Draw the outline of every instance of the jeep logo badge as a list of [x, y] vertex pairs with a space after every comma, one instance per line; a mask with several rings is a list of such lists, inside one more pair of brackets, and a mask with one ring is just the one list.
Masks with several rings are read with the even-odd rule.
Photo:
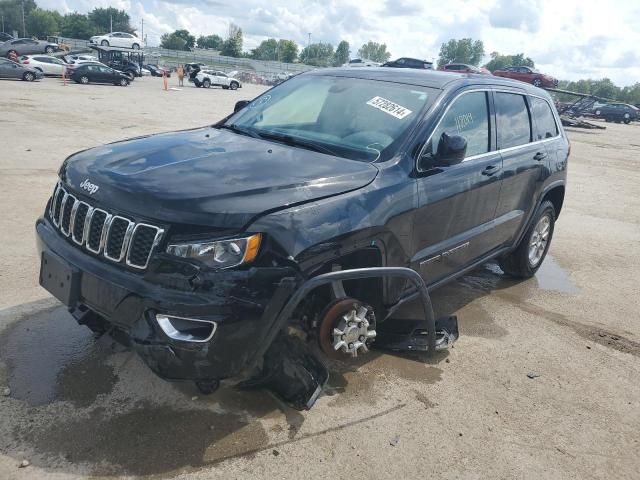
[[80, 185], [81, 188], [87, 191], [92, 195], [98, 191], [99, 187], [99, 186], [90, 182], [89, 179], [85, 179]]

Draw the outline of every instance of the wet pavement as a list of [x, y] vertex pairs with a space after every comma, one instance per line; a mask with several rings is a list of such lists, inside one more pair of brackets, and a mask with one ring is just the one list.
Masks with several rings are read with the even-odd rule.
[[[225, 459], [244, 456], [306, 437], [301, 432], [307, 414], [292, 410], [264, 391], [241, 391], [225, 386], [214, 396], [202, 397], [191, 383], [169, 383], [156, 378], [136, 356], [105, 336], [97, 340], [87, 328], [78, 326], [63, 306], [41, 310], [14, 323], [0, 335], [0, 363], [5, 369], [15, 416], [10, 422], [10, 438], [0, 439], [0, 447], [9, 452], [31, 452], [32, 464], [55, 471], [81, 467], [93, 474], [114, 475], [126, 473], [137, 475], [158, 474], [211, 465]], [[348, 362], [332, 361], [330, 381], [324, 393], [331, 409], [348, 408], [366, 401], [368, 406], [382, 412], [398, 408], [387, 388], [399, 381], [427, 385], [440, 382], [448, 352], [439, 353], [433, 360], [419, 354], [393, 355], [378, 350]], [[490, 264], [433, 293], [433, 300], [438, 314], [458, 313], [461, 335], [496, 338], [507, 333], [477, 301], [490, 293], [504, 290], [524, 302], [534, 289], [552, 289], [565, 294], [577, 291], [559, 265], [549, 257], [535, 279], [519, 282], [506, 278], [496, 265]], [[415, 390], [415, 399], [427, 408], [434, 407], [433, 402], [422, 392]], [[18, 416], [29, 421], [17, 421]]]

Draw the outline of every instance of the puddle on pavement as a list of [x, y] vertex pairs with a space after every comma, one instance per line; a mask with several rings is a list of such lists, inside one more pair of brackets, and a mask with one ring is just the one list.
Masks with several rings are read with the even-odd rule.
[[108, 416], [100, 409], [93, 410], [87, 418], [72, 418], [49, 429], [31, 429], [16, 432], [38, 451], [52, 459], [59, 458], [71, 463], [88, 465], [93, 475], [118, 474], [147, 475], [216, 463], [224, 459], [248, 452], [259, 450], [268, 444], [269, 438], [259, 422], [246, 420], [239, 413], [218, 413], [205, 409], [180, 410], [141, 402], [134, 409], [123, 414]]
[[117, 379], [112, 367], [106, 363], [111, 351], [107, 344], [103, 342], [97, 343], [91, 331], [85, 327], [79, 326], [63, 306], [43, 311], [17, 322], [0, 336], [0, 359], [6, 363], [9, 373], [9, 386], [12, 392], [12, 397], [22, 400], [33, 406], [43, 405], [59, 400], [71, 401], [78, 406], [88, 406], [101, 394], [110, 393]]

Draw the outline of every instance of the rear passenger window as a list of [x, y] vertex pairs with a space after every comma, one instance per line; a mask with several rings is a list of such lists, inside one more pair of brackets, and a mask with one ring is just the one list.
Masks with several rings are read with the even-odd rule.
[[453, 103], [432, 135], [431, 145], [432, 155], [436, 154], [439, 141], [443, 133], [450, 135], [459, 135], [467, 139], [467, 157], [489, 152], [489, 121], [487, 101], [485, 92], [473, 92], [462, 95]]
[[495, 103], [497, 119], [497, 128], [499, 149], [503, 149], [523, 145], [531, 141], [531, 126], [527, 107], [524, 95], [496, 92], [495, 97]]
[[552, 138], [558, 135], [559, 133], [555, 118], [548, 102], [540, 98], [530, 97], [530, 102], [532, 115], [535, 120], [535, 126], [536, 124], [534, 139], [537, 140], [542, 140], [548, 138]]

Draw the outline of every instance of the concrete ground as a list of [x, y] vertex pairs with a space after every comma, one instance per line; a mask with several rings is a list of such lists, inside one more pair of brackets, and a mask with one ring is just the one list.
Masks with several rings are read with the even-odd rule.
[[104, 337], [97, 342], [37, 285], [38, 260], [35, 254], [33, 226], [54, 186], [57, 168], [65, 157], [80, 149], [133, 136], [212, 123], [231, 111], [235, 101], [254, 97], [264, 89], [248, 85], [237, 92], [186, 88], [164, 92], [159, 79], [143, 78], [126, 87], [64, 85], [51, 78], [33, 84], [0, 80], [0, 137], [3, 141], [0, 162], [0, 479], [102, 478], [148, 476], [156, 478], [427, 478], [636, 479], [640, 477], [640, 293], [640, 125], [607, 124], [607, 131], [568, 131], [572, 144], [567, 195], [547, 260], [535, 279], [517, 283], [503, 276], [495, 264], [483, 267], [433, 294], [438, 311], [458, 314], [461, 336], [455, 348], [433, 360], [373, 352], [354, 363], [333, 365], [330, 387], [309, 413], [290, 410], [265, 392], [240, 392], [228, 387], [205, 398], [189, 384], [171, 384], [158, 379], [133, 355]]

